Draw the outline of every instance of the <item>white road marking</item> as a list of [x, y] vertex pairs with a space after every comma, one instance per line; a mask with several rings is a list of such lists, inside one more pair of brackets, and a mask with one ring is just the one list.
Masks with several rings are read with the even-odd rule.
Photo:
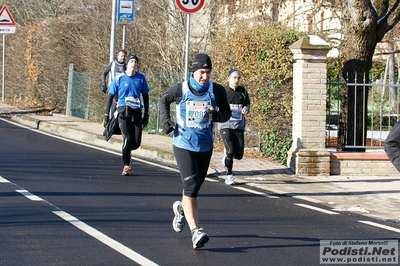
[[10, 183], [10, 181], [6, 179], [1, 176], [0, 177], [0, 183]]
[[311, 198], [313, 197], [304, 196], [300, 196], [294, 193], [285, 193], [285, 195], [293, 198], [300, 199], [310, 202], [317, 203], [317, 204], [323, 202], [317, 199]]
[[384, 229], [399, 233], [400, 233], [400, 229], [384, 225], [373, 222], [367, 221], [359, 221], [359, 222], [373, 226]]
[[265, 193], [253, 190], [247, 188], [232, 186], [234, 188], [254, 194], [269, 198], [278, 198], [280, 197], [270, 195]]
[[104, 234], [74, 217], [67, 213], [63, 211], [53, 211], [53, 213], [57, 215], [61, 218], [70, 223], [79, 229], [83, 231], [101, 242], [113, 249], [132, 260], [141, 265], [159, 265], [144, 257], [136, 252], [116, 241]]
[[295, 204], [295, 205], [310, 209], [324, 213], [329, 214], [337, 214], [335, 215], [340, 214], [335, 212], [334, 212], [320, 208], [305, 204]]
[[207, 180], [209, 182], [219, 183], [219, 180], [211, 179], [213, 178], [207, 178], [206, 176], [205, 180]]
[[[53, 213], [96, 239], [101, 242], [125, 256], [135, 262], [141, 265], [152, 266], [157, 264], [146, 258], [129, 248], [111, 238], [97, 230], [74, 217], [67, 213], [63, 211], [53, 211]], [[37, 196], [26, 190], [23, 189], [15, 191], [33, 201], [44, 201], [48, 203], [48, 204], [57, 208], [57, 207]], [[3, 183], [9, 183], [9, 181], [5, 179], [0, 176], [0, 181]]]
[[33, 201], [43, 201], [43, 199], [33, 194], [26, 190], [17, 190], [15, 191], [21, 194], [27, 198]]
[[292, 193], [285, 191], [277, 189], [274, 188], [274, 192], [278, 194], [284, 195], [290, 197], [300, 199], [311, 202], [316, 203], [321, 203], [321, 201], [320, 200], [305, 196], [301, 196], [294, 193]]

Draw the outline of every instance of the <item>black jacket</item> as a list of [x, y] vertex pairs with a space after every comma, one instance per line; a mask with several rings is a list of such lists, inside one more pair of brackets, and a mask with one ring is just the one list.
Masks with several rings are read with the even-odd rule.
[[388, 156], [390, 160], [399, 172], [400, 172], [400, 121], [395, 124], [393, 128], [387, 137], [385, 141], [384, 147], [385, 151]]
[[108, 141], [112, 136], [113, 135], [121, 135], [121, 131], [119, 127], [118, 120], [118, 116], [115, 118], [114, 114], [113, 116], [112, 114], [111, 118], [103, 132], [103, 136], [104, 136], [106, 141]]

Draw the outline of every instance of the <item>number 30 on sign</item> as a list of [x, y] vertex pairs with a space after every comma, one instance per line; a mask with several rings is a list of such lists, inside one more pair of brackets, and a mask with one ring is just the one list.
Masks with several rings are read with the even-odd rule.
[[186, 13], [194, 13], [198, 11], [202, 8], [204, 4], [204, 0], [176, 0], [176, 3], [181, 10]]

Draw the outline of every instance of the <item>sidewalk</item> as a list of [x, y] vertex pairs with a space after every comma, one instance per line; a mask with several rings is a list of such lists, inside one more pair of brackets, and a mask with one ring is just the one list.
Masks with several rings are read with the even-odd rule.
[[[398, 211], [400, 202], [400, 177], [370, 176], [330, 176], [304, 177], [294, 175], [292, 171], [285, 166], [266, 159], [245, 158], [234, 161], [234, 174], [237, 187], [245, 185], [269, 194], [275, 194], [279, 196], [289, 196], [315, 203], [337, 212], [351, 212], [400, 224], [400, 212]], [[107, 143], [102, 135], [103, 129], [101, 123], [87, 121], [79, 118], [62, 115], [44, 116], [21, 110], [15, 107], [0, 102], [0, 117], [8, 119], [31, 128], [92, 145], [119, 152], [121, 151], [122, 141], [121, 136], [113, 136]], [[172, 149], [172, 139], [167, 136], [144, 133], [141, 148], [133, 152], [132, 155], [176, 167]], [[214, 151], [208, 172], [210, 178], [224, 182], [224, 168], [221, 163], [223, 153]]]

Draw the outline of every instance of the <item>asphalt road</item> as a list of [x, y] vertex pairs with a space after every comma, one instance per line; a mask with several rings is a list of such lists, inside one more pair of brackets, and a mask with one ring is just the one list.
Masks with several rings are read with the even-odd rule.
[[[120, 154], [56, 138], [0, 120], [0, 265], [220, 265], [320, 265], [320, 240], [399, 240], [400, 229], [356, 214], [328, 212], [307, 202], [279, 195], [271, 195], [266, 191], [255, 191], [243, 186], [228, 186], [216, 179], [207, 179], [199, 195], [201, 225], [210, 237], [210, 241], [201, 250], [193, 250], [188, 227], [181, 234], [172, 230], [172, 203], [180, 198], [181, 186], [179, 175], [176, 170], [139, 160], [132, 160], [132, 176], [121, 177], [122, 161]], [[384, 229], [378, 226], [391, 226]]]

